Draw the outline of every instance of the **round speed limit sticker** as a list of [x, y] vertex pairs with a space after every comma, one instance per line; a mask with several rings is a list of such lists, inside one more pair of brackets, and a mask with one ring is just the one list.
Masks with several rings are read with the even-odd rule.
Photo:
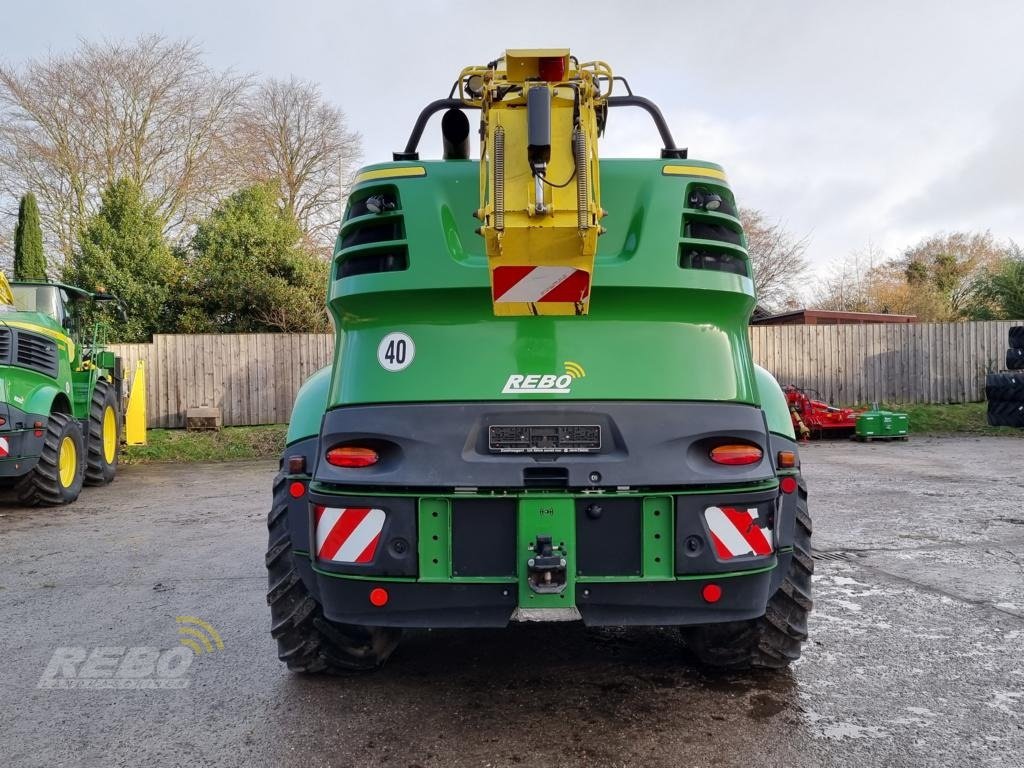
[[415, 355], [415, 344], [409, 335], [401, 332], [393, 332], [386, 335], [381, 341], [378, 347], [378, 359], [381, 366], [386, 370], [392, 372], [401, 371], [410, 365]]

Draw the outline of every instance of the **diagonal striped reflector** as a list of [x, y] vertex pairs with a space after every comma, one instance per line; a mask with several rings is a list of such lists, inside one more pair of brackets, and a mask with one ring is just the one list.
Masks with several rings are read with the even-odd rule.
[[705, 510], [704, 515], [718, 557], [724, 560], [743, 556], [756, 555], [760, 556], [772, 554], [773, 550], [770, 531], [758, 525], [759, 513], [756, 507], [743, 510], [727, 507], [712, 506]]
[[583, 302], [590, 296], [590, 275], [587, 271], [570, 267], [548, 266], [502, 266], [494, 269], [492, 295], [495, 303], [520, 302], [534, 303], [545, 302]]
[[336, 508], [315, 506], [316, 530], [316, 547], [318, 559], [336, 563], [371, 563], [374, 558], [386, 517], [385, 513], [382, 509], [362, 508]]

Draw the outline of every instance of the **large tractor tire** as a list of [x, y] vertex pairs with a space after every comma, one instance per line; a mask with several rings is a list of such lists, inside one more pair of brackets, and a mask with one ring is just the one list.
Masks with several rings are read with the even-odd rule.
[[684, 642], [699, 662], [708, 666], [726, 669], [744, 669], [755, 668], [782, 669], [800, 657], [802, 643], [808, 638], [807, 623], [812, 606], [812, 577], [814, 565], [811, 553], [812, 524], [808, 509], [806, 489], [801, 482], [798, 493], [793, 554], [788, 573], [782, 584], [770, 599], [764, 616], [753, 620], [703, 625], [682, 628]]
[[1014, 326], [1009, 329], [1008, 336], [1009, 346], [1013, 348], [1024, 348], [1024, 326]]
[[80, 424], [69, 415], [61, 413], [52, 413], [48, 420], [42, 452], [36, 467], [18, 482], [16, 490], [20, 502], [30, 506], [53, 506], [71, 503], [77, 499], [83, 487], [85, 468], [85, 443]]
[[377, 628], [339, 624], [326, 619], [319, 604], [309, 592], [296, 569], [291, 538], [287, 523], [289, 497], [287, 477], [281, 472], [274, 480], [272, 508], [268, 517], [269, 545], [266, 560], [268, 587], [267, 601], [271, 611], [271, 634], [277, 641], [279, 658], [286, 663], [289, 669], [296, 672], [337, 674], [375, 669], [384, 663], [396, 647], [401, 637], [401, 629]]
[[1024, 374], [1018, 373], [988, 373], [986, 377], [986, 399], [990, 402], [1008, 402], [1015, 403], [1024, 402]]
[[1010, 402], [990, 400], [987, 409], [987, 421], [990, 426], [998, 426], [1024, 428], [1024, 397], [1018, 402]]
[[101, 379], [96, 382], [91, 402], [88, 426], [88, 445], [85, 475], [85, 485], [100, 486], [110, 483], [116, 475], [120, 449], [120, 439], [122, 419], [114, 387], [107, 381]]

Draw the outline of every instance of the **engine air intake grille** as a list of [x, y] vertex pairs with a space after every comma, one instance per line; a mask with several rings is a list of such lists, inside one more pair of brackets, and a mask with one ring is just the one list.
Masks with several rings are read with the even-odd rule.
[[19, 331], [17, 335], [14, 363], [19, 366], [38, 371], [54, 377], [58, 374], [58, 359], [55, 341], [40, 335], [23, 331]]
[[10, 329], [6, 328], [0, 328], [0, 364], [10, 364], [11, 358], [12, 335]]

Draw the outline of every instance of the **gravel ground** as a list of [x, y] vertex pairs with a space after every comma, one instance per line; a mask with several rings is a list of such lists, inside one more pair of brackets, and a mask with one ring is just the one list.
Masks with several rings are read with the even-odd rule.
[[[667, 630], [589, 630], [573, 625], [516, 626], [506, 630], [411, 633], [382, 672], [349, 678], [306, 678], [290, 675], [276, 659], [264, 597], [265, 517], [274, 462], [128, 467], [109, 488], [88, 489], [72, 507], [38, 511], [0, 504], [0, 764], [15, 766], [217, 765], [222, 766], [763, 766], [1024, 766], [1024, 442], [1002, 438], [916, 438], [908, 443], [818, 443], [803, 450], [818, 549], [812, 636], [801, 661], [782, 674], [710, 675], [691, 665]], [[109, 647], [108, 658], [118, 659], [124, 647], [148, 646], [169, 665], [178, 657], [176, 616], [197, 616], [217, 627], [225, 648], [199, 654], [179, 679], [187, 688], [170, 690], [53, 690], [38, 687], [57, 649]]]

